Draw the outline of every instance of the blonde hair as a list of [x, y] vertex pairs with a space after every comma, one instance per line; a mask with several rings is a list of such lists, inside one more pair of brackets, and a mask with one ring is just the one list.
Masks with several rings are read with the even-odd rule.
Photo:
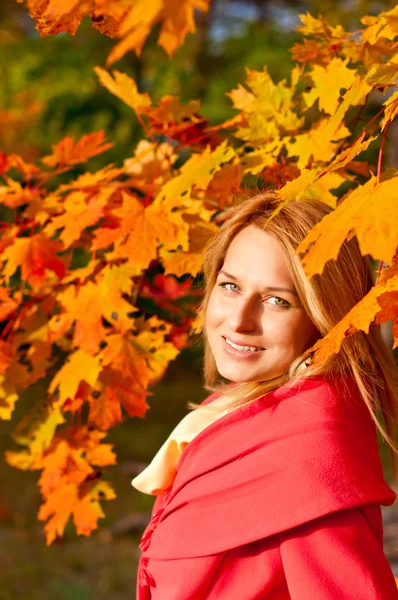
[[[294, 284], [304, 309], [319, 332], [319, 337], [326, 335], [368, 292], [374, 286], [370, 261], [361, 255], [355, 236], [344, 242], [336, 260], [327, 261], [322, 274], [308, 279], [296, 251], [299, 244], [313, 227], [333, 209], [319, 201], [302, 199], [283, 205], [276, 192], [259, 193], [235, 207], [232, 215], [211, 238], [204, 252], [204, 275], [206, 287], [204, 298], [199, 310], [199, 315], [204, 324], [209, 298], [231, 242], [240, 231], [250, 225], [265, 229], [276, 237], [282, 246], [287, 258]], [[204, 330], [203, 332], [205, 349], [204, 366], [205, 389], [219, 393], [223, 398], [222, 408], [232, 409], [251, 401], [288, 382], [293, 385], [299, 380], [321, 374], [329, 378], [337, 373], [350, 372], [354, 377], [363, 399], [378, 430], [390, 447], [394, 482], [396, 482], [396, 456], [398, 452], [395, 442], [398, 402], [395, 386], [398, 370], [377, 326], [371, 325], [368, 335], [361, 330], [344, 339], [339, 353], [332, 356], [325, 364], [311, 365], [311, 353], [309, 348], [293, 361], [286, 373], [272, 380], [238, 383], [232, 386], [219, 380], [215, 361]], [[383, 414], [384, 428], [378, 415], [379, 411]], [[201, 405], [189, 403], [188, 408], [197, 408]], [[277, 207], [278, 212], [270, 219]]]

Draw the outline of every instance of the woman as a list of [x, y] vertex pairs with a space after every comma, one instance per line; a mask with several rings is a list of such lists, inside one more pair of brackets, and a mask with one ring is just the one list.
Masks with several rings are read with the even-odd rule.
[[[209, 243], [204, 258], [206, 292], [201, 311], [204, 323], [206, 387], [214, 393], [181, 421], [147, 468], [131, 482], [142, 492], [157, 495], [151, 521], [142, 538], [137, 590], [138, 600], [389, 600], [398, 599], [394, 578], [383, 551], [383, 535], [380, 504], [391, 505], [397, 496], [384, 479], [377, 445], [376, 426], [395, 452], [393, 440], [398, 405], [394, 390], [394, 364], [376, 328], [372, 327], [368, 335], [359, 332], [345, 339], [340, 352], [322, 366], [311, 365], [311, 346], [331, 329], [372, 287], [372, 273], [354, 238], [344, 244], [336, 261], [328, 261], [322, 275], [307, 279], [295, 250], [307, 232], [331, 210], [321, 202], [300, 200], [281, 207], [277, 195], [267, 193], [241, 203]], [[386, 432], [377, 413], [383, 412]], [[281, 211], [268, 220], [278, 205]], [[219, 375], [228, 382], [217, 382]]]

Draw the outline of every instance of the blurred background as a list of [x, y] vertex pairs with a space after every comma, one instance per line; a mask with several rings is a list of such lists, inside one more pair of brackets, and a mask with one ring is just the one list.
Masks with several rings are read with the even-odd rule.
[[[153, 498], [137, 492], [131, 485], [131, 478], [143, 469], [183, 415], [188, 401], [199, 401], [207, 395], [201, 380], [202, 349], [198, 341], [180, 353], [148, 400], [151, 407], [145, 419], [132, 419], [113, 429], [104, 441], [113, 443], [119, 465], [104, 470], [104, 478], [112, 482], [118, 498], [104, 504], [105, 519], [99, 520], [99, 529], [89, 538], [77, 537], [72, 526], [68, 525], [63, 538], [47, 549], [41, 524], [36, 517], [40, 501], [36, 472], [22, 472], [0, 463], [0, 599], [56, 600], [126, 600], [134, 597], [139, 538], [148, 520]], [[106, 58], [115, 42], [92, 29], [89, 19], [83, 21], [75, 37], [65, 34], [41, 39], [25, 7], [14, 0], [3, 0], [0, 6], [0, 152], [18, 154], [30, 161], [50, 152], [50, 146], [67, 135], [77, 137], [103, 128], [114, 147], [101, 156], [91, 159], [89, 168], [98, 169], [111, 162], [121, 165], [133, 152], [143, 133], [132, 111], [99, 84], [92, 67], [105, 65]], [[141, 91], [148, 91], [156, 101], [166, 94], [178, 95], [183, 102], [199, 98], [202, 106], [201, 113], [213, 125], [234, 115], [229, 98], [225, 94], [245, 80], [245, 67], [261, 70], [265, 64], [275, 81], [288, 76], [293, 64], [288, 50], [299, 38], [295, 32], [299, 13], [323, 14], [333, 25], [341, 24], [351, 32], [360, 28], [360, 17], [392, 8], [395, 3], [387, 0], [252, 1], [214, 0], [207, 15], [197, 14], [197, 34], [188, 37], [171, 62], [162, 49], [156, 46], [157, 27], [151, 34], [139, 58], [131, 53], [112, 66], [134, 77]], [[10, 433], [23, 414], [26, 406], [45, 393], [49, 381], [41, 380], [20, 399], [11, 422], [0, 421], [0, 452], [13, 447]], [[397, 519], [390, 510], [383, 512], [385, 526], [386, 552], [393, 563], [398, 532]], [[386, 477], [389, 482], [391, 477], [385, 444], [380, 444]], [[397, 166], [394, 147], [387, 148], [388, 166]]]

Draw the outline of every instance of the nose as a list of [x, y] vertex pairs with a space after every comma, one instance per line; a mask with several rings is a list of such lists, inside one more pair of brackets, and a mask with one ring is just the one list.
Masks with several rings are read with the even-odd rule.
[[258, 311], [258, 307], [253, 299], [242, 297], [234, 303], [231, 309], [231, 312], [229, 316], [229, 326], [231, 330], [238, 333], [241, 332], [249, 332], [251, 333], [258, 332], [260, 328], [260, 321]]

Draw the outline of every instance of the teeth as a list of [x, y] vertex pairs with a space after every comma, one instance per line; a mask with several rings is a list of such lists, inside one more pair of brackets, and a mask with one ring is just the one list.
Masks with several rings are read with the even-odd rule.
[[225, 338], [226, 343], [235, 349], [239, 351], [248, 351], [255, 352], [261, 349], [259, 349], [259, 348], [247, 346], [242, 346], [235, 344], [232, 342], [227, 338]]

